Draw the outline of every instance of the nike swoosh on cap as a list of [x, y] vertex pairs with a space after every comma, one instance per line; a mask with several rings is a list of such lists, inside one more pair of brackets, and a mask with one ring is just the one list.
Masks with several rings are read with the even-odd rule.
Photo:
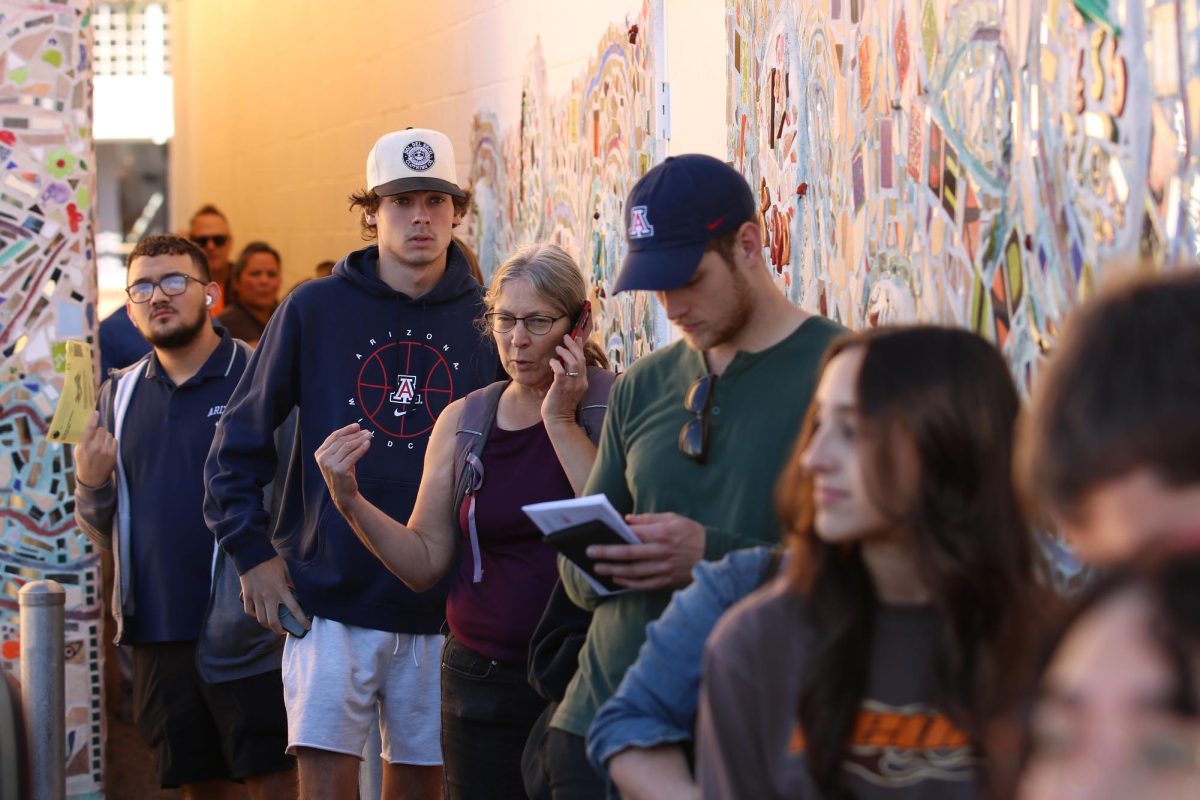
[[716, 220], [710, 223], [706, 223], [706, 226], [709, 231], [713, 231], [717, 229], [724, 221], [727, 217], [727, 215], [723, 215]]

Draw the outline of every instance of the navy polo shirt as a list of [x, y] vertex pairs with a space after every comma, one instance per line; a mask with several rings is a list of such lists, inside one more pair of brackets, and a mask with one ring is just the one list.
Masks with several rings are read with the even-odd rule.
[[203, 469], [219, 418], [246, 365], [246, 357], [228, 333], [222, 333], [221, 342], [200, 370], [185, 383], [176, 387], [152, 353], [134, 390], [124, 420], [120, 445], [122, 462], [130, 489], [131, 540], [135, 613], [125, 621], [131, 644], [197, 640], [208, 601], [215, 539], [203, 519], [204, 482]]

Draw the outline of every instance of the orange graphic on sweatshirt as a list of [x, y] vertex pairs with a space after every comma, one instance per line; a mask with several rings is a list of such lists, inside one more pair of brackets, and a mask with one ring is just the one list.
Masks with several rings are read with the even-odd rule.
[[[845, 769], [877, 785], [893, 787], [907, 786], [926, 780], [958, 781], [971, 779], [974, 775], [975, 763], [969, 738], [943, 714], [926, 706], [890, 707], [868, 699], [863, 703], [848, 742]], [[802, 727], [797, 722], [789, 744], [789, 752], [794, 755], [801, 755], [807, 748]]]

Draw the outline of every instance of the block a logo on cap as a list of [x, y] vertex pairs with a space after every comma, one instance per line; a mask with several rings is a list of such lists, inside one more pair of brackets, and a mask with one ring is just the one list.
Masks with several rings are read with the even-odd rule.
[[632, 207], [628, 233], [628, 239], [640, 239], [653, 237], [655, 232], [654, 226], [649, 223], [647, 215], [647, 206], [642, 205]]
[[425, 142], [420, 140], [414, 140], [405, 146], [402, 153], [402, 158], [405, 165], [412, 170], [422, 172], [432, 168], [436, 160], [433, 148]]

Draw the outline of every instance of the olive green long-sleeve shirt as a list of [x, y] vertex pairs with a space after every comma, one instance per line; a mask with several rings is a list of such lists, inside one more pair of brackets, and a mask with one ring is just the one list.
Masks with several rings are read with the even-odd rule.
[[[739, 352], [712, 386], [707, 457], [703, 465], [683, 455], [678, 448], [679, 431], [692, 417], [682, 402], [691, 384], [708, 372], [703, 355], [681, 341], [641, 358], [615, 384], [597, 458], [584, 494], [604, 493], [620, 513], [675, 512], [700, 522], [706, 529], [705, 560], [715, 560], [736, 549], [779, 542], [781, 532], [773, 501], [775, 482], [793, 446], [815, 386], [817, 368], [827, 345], [845, 329], [824, 318], [813, 316], [780, 343], [757, 353]], [[598, 598], [571, 563], [559, 558], [564, 587], [574, 603], [595, 611], [576, 673], [551, 725], [584, 737], [600, 705], [612, 695], [643, 642], [646, 625], [663, 613], [673, 590], [639, 591]]]

